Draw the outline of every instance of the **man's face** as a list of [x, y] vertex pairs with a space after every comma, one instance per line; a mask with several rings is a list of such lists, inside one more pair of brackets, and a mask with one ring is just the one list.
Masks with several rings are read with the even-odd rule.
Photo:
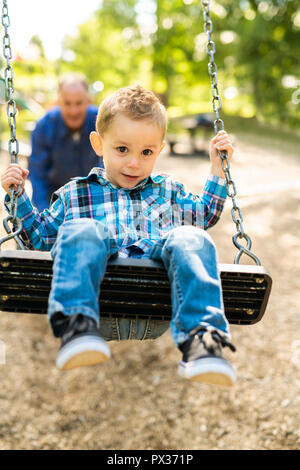
[[80, 84], [74, 84], [70, 85], [63, 85], [60, 91], [59, 96], [59, 105], [61, 109], [63, 119], [67, 127], [72, 131], [77, 131], [83, 126], [85, 119], [87, 106], [89, 105], [89, 100], [87, 92], [84, 87]]

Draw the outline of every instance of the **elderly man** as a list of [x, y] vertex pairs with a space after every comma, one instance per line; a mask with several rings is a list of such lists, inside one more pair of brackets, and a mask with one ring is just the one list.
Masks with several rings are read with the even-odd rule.
[[29, 176], [33, 190], [32, 200], [34, 205], [41, 211], [49, 206], [51, 195], [54, 191], [69, 181], [74, 176], [86, 176], [94, 165], [102, 167], [103, 163], [95, 153], [90, 144], [89, 137], [90, 132], [95, 130], [95, 125], [97, 114], [97, 107], [90, 104], [88, 92], [88, 84], [85, 78], [78, 74], [68, 74], [61, 77], [59, 81], [58, 94], [58, 106], [48, 111], [42, 119], [36, 123], [36, 127], [32, 134], [32, 151], [29, 162]]

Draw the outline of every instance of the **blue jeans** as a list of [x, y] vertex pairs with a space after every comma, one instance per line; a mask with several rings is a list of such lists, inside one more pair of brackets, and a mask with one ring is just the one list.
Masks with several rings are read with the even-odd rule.
[[53, 276], [48, 305], [48, 316], [50, 324], [53, 328], [51, 320], [54, 314], [58, 312], [68, 315], [81, 313], [95, 319], [105, 340], [142, 339], [154, 339], [163, 334], [170, 325], [172, 338], [177, 346], [187, 340], [190, 331], [199, 326], [207, 328], [212, 327], [226, 333], [230, 339], [228, 323], [224, 311], [216, 248], [210, 236], [204, 230], [188, 225], [177, 227], [168, 232], [165, 237], [156, 242], [149, 254], [141, 257], [162, 261], [168, 273], [171, 289], [172, 315], [171, 322], [144, 319], [136, 320], [100, 318], [99, 305], [100, 285], [105, 274], [108, 259], [118, 253], [118, 248], [105, 225], [95, 219], [81, 218], [68, 221], [60, 226], [57, 239], [51, 251], [53, 259]]

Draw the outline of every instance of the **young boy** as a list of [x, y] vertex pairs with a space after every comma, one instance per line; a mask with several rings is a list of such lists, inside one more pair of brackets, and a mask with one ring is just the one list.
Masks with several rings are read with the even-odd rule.
[[[167, 112], [154, 94], [138, 85], [120, 89], [104, 100], [99, 109], [95, 131], [90, 134], [91, 144], [96, 153], [103, 158], [105, 169], [93, 168], [87, 177], [76, 177], [53, 194], [51, 207], [38, 214], [24, 191], [24, 183], [29, 171], [17, 165], [9, 165], [0, 182], [8, 194], [10, 185], [18, 185], [20, 189], [17, 215], [22, 219], [24, 228], [22, 236], [34, 250], [50, 250], [53, 258], [53, 277], [48, 306], [48, 317], [54, 335], [61, 338], [61, 346], [57, 356], [56, 365], [63, 370], [102, 362], [110, 357], [110, 349], [105, 340], [154, 338], [162, 334], [168, 327], [167, 323], [158, 321], [102, 319], [98, 303], [101, 282], [105, 274], [108, 259], [113, 256], [148, 258], [162, 261], [168, 273], [171, 289], [172, 309], [171, 332], [174, 342], [183, 354], [178, 371], [184, 378], [231, 387], [235, 381], [235, 373], [232, 367], [222, 356], [222, 348], [226, 346], [235, 349], [229, 342], [230, 337], [228, 324], [224, 312], [216, 248], [206, 230], [218, 221], [226, 198], [225, 181], [218, 150], [226, 150], [230, 160], [234, 149], [226, 132], [221, 130], [210, 142], [210, 173], [201, 196], [185, 193], [182, 185], [173, 181], [166, 175], [152, 175], [152, 170], [163, 147], [167, 124]], [[9, 194], [4, 204], [9, 208]]]

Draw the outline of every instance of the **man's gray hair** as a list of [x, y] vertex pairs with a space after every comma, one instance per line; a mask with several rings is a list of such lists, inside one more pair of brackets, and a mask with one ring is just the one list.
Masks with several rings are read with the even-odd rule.
[[78, 85], [78, 84], [82, 85], [87, 92], [88, 92], [89, 88], [89, 86], [88, 82], [86, 78], [83, 74], [77, 73], [65, 73], [59, 77], [58, 84], [58, 91], [60, 92], [63, 86], [70, 85]]

